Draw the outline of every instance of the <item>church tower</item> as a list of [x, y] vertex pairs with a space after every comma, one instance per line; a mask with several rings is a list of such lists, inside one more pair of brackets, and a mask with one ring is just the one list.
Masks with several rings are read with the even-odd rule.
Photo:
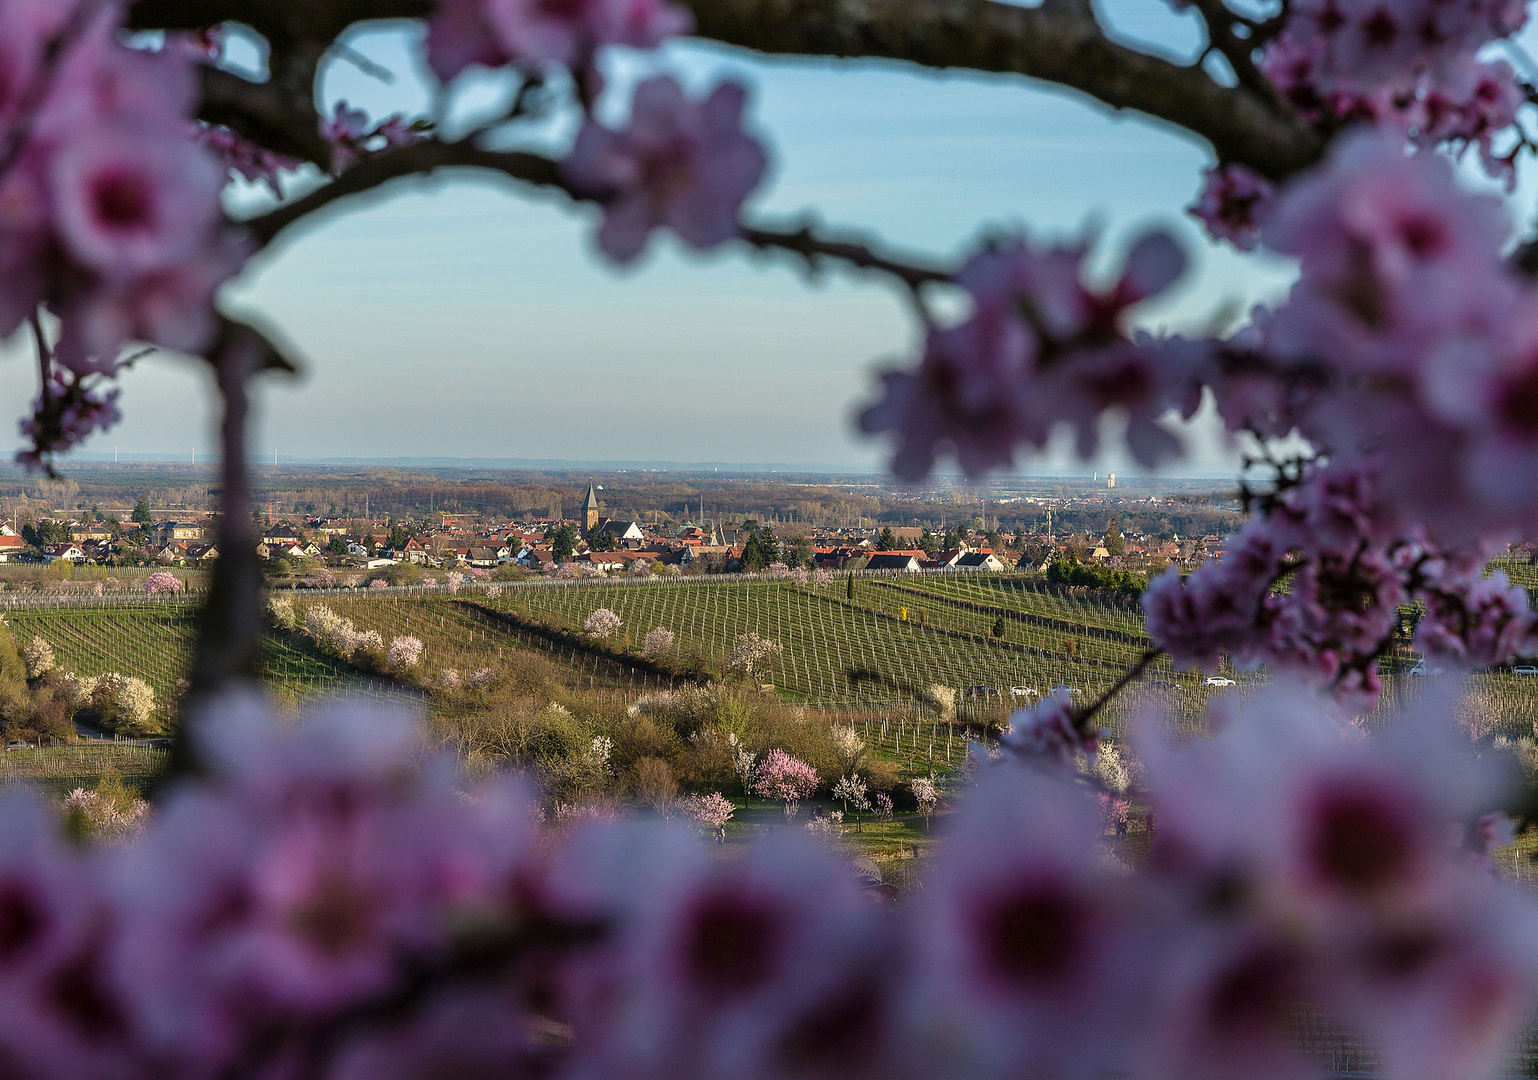
[[584, 528], [588, 533], [597, 529], [599, 522], [599, 504], [593, 484], [590, 482], [589, 488], [583, 504], [584, 516]]

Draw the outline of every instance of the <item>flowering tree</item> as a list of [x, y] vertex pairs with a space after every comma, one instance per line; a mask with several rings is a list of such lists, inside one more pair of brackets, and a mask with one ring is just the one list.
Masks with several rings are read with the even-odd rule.
[[716, 835], [718, 843], [725, 843], [726, 825], [735, 812], [735, 808], [729, 799], [718, 791], [706, 796], [694, 795], [686, 796], [680, 803], [681, 809], [703, 829]]
[[932, 775], [928, 777], [916, 778], [911, 782], [910, 787], [920, 813], [924, 818], [927, 831], [929, 827], [930, 820], [938, 805], [939, 797], [939, 788]]
[[55, 667], [55, 655], [52, 646], [39, 635], [34, 635], [21, 652], [28, 679], [38, 679], [48, 674]]
[[742, 786], [745, 799], [752, 794], [753, 783], [757, 767], [758, 755], [742, 743], [734, 732], [728, 735], [728, 744], [732, 757], [733, 769]]
[[164, 594], [178, 594], [182, 592], [184, 587], [182, 581], [173, 574], [167, 571], [158, 571], [147, 576], [144, 582], [144, 592], [151, 595]]
[[643, 651], [646, 656], [658, 656], [671, 651], [675, 643], [675, 636], [673, 632], [663, 627], [659, 626], [648, 632], [643, 640]]
[[845, 814], [852, 808], [856, 815], [856, 830], [861, 832], [859, 814], [870, 811], [872, 805], [867, 797], [867, 785], [864, 779], [856, 773], [851, 773], [839, 778], [832, 791], [832, 797], [843, 804]]
[[584, 624], [584, 630], [589, 636], [599, 639], [604, 639], [609, 637], [619, 629], [622, 624], [621, 619], [611, 610], [607, 608], [598, 608], [589, 615]]
[[752, 791], [763, 798], [782, 802], [786, 821], [794, 818], [800, 800], [810, 796], [816, 789], [819, 783], [815, 768], [777, 747], [769, 751], [755, 771]]
[[391, 640], [387, 656], [387, 662], [392, 671], [403, 672], [418, 665], [423, 651], [423, 642], [414, 636], [397, 636]]
[[[1179, 5], [1202, 39], [1190, 57], [1172, 59], [1110, 36], [1083, 0], [1022, 5], [991, 0], [305, 0], [0, 0], [0, 334], [30, 336], [39, 375], [22, 460], [37, 468], [119, 418], [117, 381], [147, 347], [206, 357], [223, 404], [218, 548], [172, 763], [186, 781], [135, 843], [104, 857], [66, 847], [43, 807], [8, 796], [0, 870], [6, 929], [0, 1057], [18, 1075], [511, 1074], [568, 1065], [574, 1076], [918, 1071], [950, 1075], [1299, 1075], [1293, 1017], [1318, 1009], [1372, 1041], [1390, 1073], [1463, 1077], [1487, 1073], [1537, 996], [1532, 904], [1488, 875], [1489, 850], [1511, 834], [1493, 809], [1518, 805], [1488, 759], [1438, 741], [1453, 704], [1436, 700], [1369, 739], [1341, 722], [1380, 694], [1378, 665], [1403, 604], [1418, 604], [1417, 647], [1455, 671], [1538, 650], [1538, 626], [1522, 592], [1482, 567], [1506, 540], [1538, 524], [1538, 244], [1514, 235], [1500, 197], [1453, 170], [1457, 155], [1510, 191], [1532, 140], [1522, 115], [1538, 91], [1496, 52], [1527, 20], [1519, 0], [1292, 0], [1271, 7], [1199, 0]], [[470, 169], [601, 212], [597, 247], [615, 264], [633, 263], [660, 229], [695, 249], [751, 250], [870, 272], [906, 292], [922, 346], [887, 373], [861, 426], [892, 441], [894, 470], [916, 480], [946, 458], [975, 476], [1067, 434], [1090, 456], [1109, 416], [1139, 463], [1171, 462], [1185, 450], [1178, 426], [1205, 398], [1252, 454], [1240, 487], [1250, 519], [1222, 554], [1188, 577], [1167, 570], [1143, 597], [1152, 649], [1113, 690], [1130, 683], [1161, 651], [1182, 667], [1263, 666], [1288, 678], [1207, 739], [1173, 749], [1150, 728], [1139, 745], [1162, 856], [1126, 873], [1102, 859], [1098, 778], [1079, 774], [1107, 696], [1079, 706], [1058, 696], [1015, 718], [1003, 754], [964, 799], [924, 898], [894, 919], [873, 917], [837, 860], [784, 837], [731, 861], [708, 859], [669, 835], [597, 824], [558, 850], [535, 835], [523, 794], [504, 786], [470, 799], [388, 718], [352, 712], [285, 728], [240, 690], [258, 674], [261, 623], [246, 437], [250, 380], [294, 363], [263, 331], [216, 306], [220, 286], [312, 216], [407, 176]], [[1140, 306], [1169, 292], [1189, 261], [1174, 237], [1154, 230], [1108, 260], [1091, 242], [993, 232], [958, 259], [893, 255], [871, 236], [744, 215], [769, 160], [737, 82], [686, 90], [663, 43], [688, 33], [739, 49], [1029, 76], [1185, 130], [1212, 151], [1191, 210], [1220, 241], [1296, 261], [1289, 296], [1230, 333], [1177, 337], [1135, 332]], [[413, 20], [445, 116], [472, 66], [500, 73], [508, 103], [471, 130], [445, 135], [433, 117], [316, 109], [329, 63], [359, 59], [349, 40], [374, 19]], [[317, 184], [239, 220], [222, 197], [233, 175], [282, 188], [300, 166]], [[791, 809], [811, 768], [774, 750], [757, 770]], [[652, 55], [627, 104], [605, 85], [605, 65], [616, 48]], [[259, 75], [224, 62], [225, 24], [261, 38]], [[572, 1039], [555, 1053], [536, 1005], [559, 983]], [[933, 811], [931, 779], [913, 791]]]
[[727, 663], [727, 670], [750, 678], [761, 671], [765, 665], [782, 655], [783, 648], [778, 641], [760, 637], [755, 631], [749, 631], [737, 636]]

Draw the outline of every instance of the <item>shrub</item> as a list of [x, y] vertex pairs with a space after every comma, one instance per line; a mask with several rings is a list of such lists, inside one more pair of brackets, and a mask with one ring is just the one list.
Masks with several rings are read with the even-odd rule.
[[665, 817], [670, 816], [678, 791], [678, 784], [672, 768], [666, 761], [656, 757], [646, 757], [637, 761], [635, 769], [635, 789], [637, 796], [659, 814]]
[[19, 650], [8, 629], [0, 622], [0, 683], [13, 682], [24, 682], [27, 677], [27, 668]]

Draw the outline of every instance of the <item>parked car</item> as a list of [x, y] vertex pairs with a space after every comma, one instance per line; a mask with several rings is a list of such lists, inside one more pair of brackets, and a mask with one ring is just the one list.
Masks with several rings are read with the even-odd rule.
[[1218, 676], [1210, 676], [1205, 679], [1204, 685], [1208, 687], [1227, 687], [1236, 685], [1236, 681], [1230, 678]]
[[964, 691], [964, 697], [971, 699], [984, 699], [1003, 698], [1002, 693], [992, 687], [983, 685], [968, 686]]
[[1513, 667], [1512, 671], [1513, 675], [1538, 676], [1538, 666], [1530, 665], [1521, 665]]
[[1024, 686], [1012, 686], [1009, 691], [1010, 697], [1031, 697], [1038, 696], [1038, 691], [1032, 687]]
[[1407, 673], [1412, 676], [1431, 676], [1443, 674], [1443, 669], [1439, 667], [1428, 666], [1426, 660], [1422, 659], [1409, 669]]

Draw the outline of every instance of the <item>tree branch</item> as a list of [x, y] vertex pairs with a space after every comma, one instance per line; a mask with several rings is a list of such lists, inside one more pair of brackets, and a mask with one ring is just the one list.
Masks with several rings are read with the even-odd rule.
[[1071, 87], [1117, 109], [1130, 108], [1185, 128], [1210, 142], [1221, 161], [1243, 163], [1272, 179], [1280, 179], [1313, 163], [1323, 150], [1322, 140], [1293, 114], [1246, 87], [1228, 88], [1216, 84], [1198, 67], [1181, 66], [1113, 42], [1105, 36], [1088, 5], [1077, 0], [1047, 0], [1036, 8], [982, 0], [681, 0], [694, 12], [700, 36], [764, 53], [890, 59], [935, 68], [1018, 74]]
[[[767, 54], [887, 59], [933, 68], [1017, 74], [1070, 87], [1116, 109], [1132, 109], [1187, 129], [1210, 143], [1221, 161], [1242, 163], [1278, 180], [1314, 162], [1322, 151], [1323, 141], [1253, 75], [1239, 39], [1224, 31], [1213, 41], [1238, 68], [1242, 84], [1234, 89], [1217, 85], [1199, 66], [1182, 66], [1109, 40], [1086, 0], [1046, 0], [1036, 7], [986, 0], [683, 0], [694, 12], [700, 36]], [[295, 80], [353, 23], [372, 20], [425, 17], [434, 9], [431, 0], [136, 0], [128, 24], [133, 28], [191, 29], [229, 21], [244, 23], [268, 38], [277, 59], [273, 81], [292, 94]], [[290, 65], [280, 61], [296, 55], [300, 62]]]
[[[588, 201], [584, 195], [568, 185], [561, 176], [558, 161], [525, 151], [494, 151], [482, 149], [467, 141], [451, 142], [428, 140], [406, 147], [383, 151], [363, 159], [330, 183], [273, 210], [243, 223], [261, 247], [269, 244], [290, 227], [336, 201], [372, 192], [393, 180], [411, 176], [425, 176], [445, 168], [476, 168], [494, 171], [526, 185], [558, 191], [575, 201]], [[780, 250], [795, 255], [814, 267], [830, 261], [887, 274], [911, 288], [952, 279], [949, 271], [934, 265], [897, 259], [877, 252], [867, 240], [847, 237], [833, 239], [818, 237], [808, 225], [796, 229], [742, 228], [741, 240], [760, 250]]]
[[256, 680], [261, 649], [260, 580], [250, 508], [250, 483], [246, 444], [250, 379], [264, 370], [294, 370], [294, 366], [267, 337], [250, 325], [222, 316], [219, 338], [207, 354], [214, 369], [224, 408], [221, 424], [221, 486], [218, 549], [208, 595], [200, 614], [188, 696], [183, 707], [182, 722], [172, 748], [169, 772], [172, 776], [195, 772], [199, 767], [196, 721], [206, 704], [235, 685]]
[[205, 66], [201, 71], [203, 92], [198, 119], [224, 126], [261, 147], [319, 165], [323, 169], [329, 169], [332, 148], [321, 135], [319, 117], [312, 105], [307, 108], [300, 105], [273, 83], [257, 83], [220, 69]]

